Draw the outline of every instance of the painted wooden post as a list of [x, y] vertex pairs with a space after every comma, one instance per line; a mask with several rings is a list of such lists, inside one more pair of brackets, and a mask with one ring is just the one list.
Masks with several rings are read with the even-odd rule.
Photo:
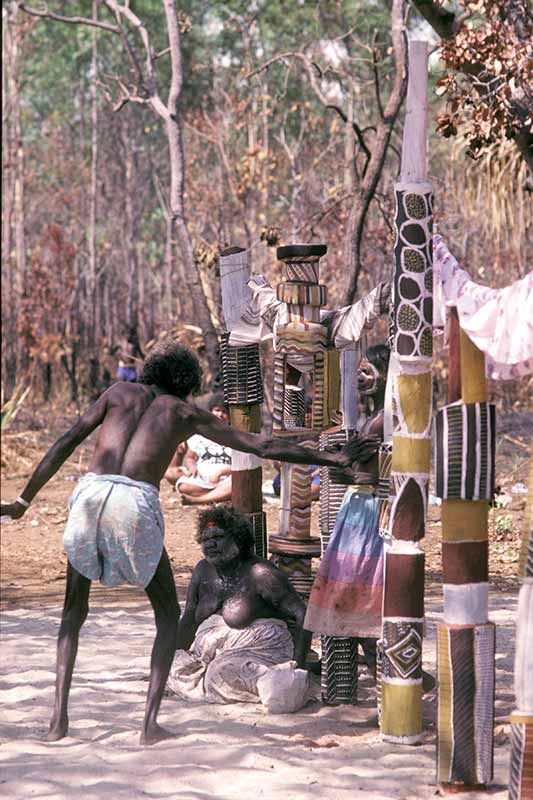
[[494, 679], [495, 661], [495, 628], [488, 618], [488, 510], [494, 482], [495, 408], [487, 403], [484, 355], [460, 329], [456, 310], [452, 309], [450, 321], [449, 382], [449, 405], [440, 410], [437, 416], [435, 442], [436, 494], [442, 498], [442, 529], [444, 620], [438, 627], [438, 723], [437, 778], [445, 790], [482, 787], [491, 780], [493, 768]]
[[533, 797], [533, 438], [531, 444], [529, 483], [520, 553], [518, 574], [522, 584], [519, 592], [516, 637], [515, 674], [515, 695], [516, 709], [511, 715], [511, 756], [509, 786], [509, 800], [526, 800]]
[[[286, 318], [278, 323], [275, 330], [274, 395], [273, 428], [276, 435], [294, 437], [297, 442], [318, 448], [318, 434], [329, 423], [328, 394], [328, 330], [320, 321], [320, 310], [327, 300], [327, 288], [319, 283], [319, 259], [328, 250], [325, 245], [301, 245], [279, 246], [276, 254], [282, 265], [284, 281], [277, 286], [277, 300], [287, 305]], [[321, 543], [319, 538], [311, 537], [311, 479], [309, 466], [284, 464], [281, 470], [280, 523], [279, 534], [268, 537], [272, 559], [288, 576], [295, 589], [304, 596], [309, 595], [313, 582], [311, 559], [321, 555]], [[306, 396], [301, 374], [308, 374], [311, 381], [311, 425], [307, 427], [305, 417]]]
[[389, 537], [385, 549], [382, 638], [380, 643], [381, 699], [380, 725], [383, 739], [397, 743], [416, 744], [422, 739], [422, 646], [424, 607], [424, 555], [417, 542], [424, 536], [431, 448], [432, 330], [432, 190], [426, 179], [427, 72], [427, 43], [411, 42], [409, 48], [409, 76], [400, 179], [395, 188], [396, 205], [393, 280], [393, 321], [391, 363], [393, 416], [393, 439], [391, 472]]
[[[225, 401], [229, 404], [231, 425], [239, 429], [258, 434], [262, 428], [261, 409], [263, 393], [259, 351], [259, 343], [238, 347], [229, 346], [229, 333], [238, 322], [242, 311], [250, 300], [251, 292], [247, 285], [249, 274], [248, 251], [237, 247], [224, 250], [220, 255], [220, 272], [223, 310], [227, 332], [222, 338], [221, 345]], [[232, 504], [247, 517], [253, 527], [256, 555], [267, 557], [266, 532], [266, 517], [262, 509], [262, 473], [261, 460], [256, 456], [233, 450], [232, 455]]]

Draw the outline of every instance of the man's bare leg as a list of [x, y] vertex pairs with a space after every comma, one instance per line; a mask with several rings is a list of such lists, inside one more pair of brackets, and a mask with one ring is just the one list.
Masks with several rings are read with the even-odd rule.
[[88, 603], [91, 581], [78, 572], [68, 562], [65, 600], [57, 643], [56, 682], [54, 708], [48, 733], [46, 737], [46, 741], [58, 741], [66, 735], [68, 728], [68, 701], [72, 677], [78, 646], [79, 632], [88, 614]]
[[150, 678], [147, 696], [144, 721], [140, 740], [141, 744], [150, 745], [174, 735], [158, 725], [156, 720], [168, 676], [176, 649], [178, 625], [180, 612], [172, 570], [166, 551], [165, 548], [154, 576], [146, 590], [154, 611], [157, 632], [153, 647], [151, 659]]

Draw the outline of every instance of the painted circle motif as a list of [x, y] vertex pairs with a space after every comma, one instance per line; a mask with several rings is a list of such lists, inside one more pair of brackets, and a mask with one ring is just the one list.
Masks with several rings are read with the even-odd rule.
[[406, 211], [409, 216], [414, 219], [424, 219], [427, 215], [427, 210], [425, 200], [423, 195], [409, 193], [404, 196], [404, 202]]
[[432, 297], [426, 297], [423, 302], [422, 310], [425, 321], [430, 325], [432, 325], [433, 319], [433, 306]]
[[406, 248], [402, 252], [405, 269], [410, 272], [421, 273], [425, 271], [426, 265], [425, 259], [422, 253], [417, 250]]
[[424, 278], [424, 282], [425, 288], [428, 293], [432, 293], [433, 291], [433, 272], [430, 268], [425, 274]]
[[408, 244], [420, 246], [426, 244], [427, 236], [424, 227], [417, 223], [403, 223], [401, 230], [401, 235], [403, 240]]
[[416, 308], [413, 305], [403, 304], [399, 308], [397, 316], [399, 328], [403, 331], [416, 331], [416, 330], [420, 324], [420, 315]]
[[433, 348], [433, 337], [431, 328], [427, 327], [423, 331], [420, 337], [420, 351], [421, 355], [426, 356], [432, 356]]
[[413, 355], [415, 353], [416, 345], [416, 341], [412, 335], [400, 333], [396, 339], [396, 351], [398, 355], [409, 356]]
[[399, 295], [406, 300], [415, 300], [419, 298], [421, 293], [421, 289], [417, 281], [414, 279], [405, 275], [401, 275], [399, 282]]

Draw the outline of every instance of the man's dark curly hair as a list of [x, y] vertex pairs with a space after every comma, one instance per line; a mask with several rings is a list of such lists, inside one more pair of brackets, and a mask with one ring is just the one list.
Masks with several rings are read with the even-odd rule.
[[202, 531], [207, 527], [207, 523], [212, 522], [225, 531], [231, 533], [240, 550], [241, 557], [248, 558], [254, 554], [254, 539], [251, 526], [245, 517], [232, 506], [218, 506], [207, 509], [199, 514], [196, 540], [200, 543]]
[[166, 338], [157, 343], [152, 349], [146, 359], [139, 380], [141, 384], [157, 385], [180, 399], [184, 399], [191, 393], [196, 394], [200, 391], [202, 378], [202, 371], [197, 357], [190, 349], [170, 338]]
[[365, 357], [370, 363], [374, 365], [383, 376], [386, 377], [390, 358], [390, 350], [388, 346], [384, 344], [378, 344], [368, 348], [365, 353]]

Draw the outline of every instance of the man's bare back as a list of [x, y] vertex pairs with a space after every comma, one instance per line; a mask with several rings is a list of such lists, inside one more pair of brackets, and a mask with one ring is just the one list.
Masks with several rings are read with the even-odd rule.
[[[178, 445], [193, 434], [198, 433], [220, 444], [264, 458], [345, 468], [352, 462], [350, 446], [337, 453], [320, 452], [258, 434], [251, 434], [232, 428], [212, 414], [198, 408], [191, 400], [191, 394], [200, 389], [201, 370], [194, 354], [174, 341], [167, 340], [157, 344], [146, 360], [139, 384], [121, 382], [110, 387], [50, 449], [34, 471], [19, 498], [13, 503], [1, 506], [0, 513], [15, 519], [22, 517], [35, 495], [53, 476], [81, 442], [100, 426], [100, 430], [89, 468], [93, 482], [130, 483], [121, 496], [118, 509], [133, 508], [135, 521], [136, 496], [150, 484], [157, 489]], [[141, 743], [152, 744], [170, 735], [157, 724], [157, 715], [176, 646], [177, 629], [180, 612], [170, 562], [162, 542], [156, 509], [148, 530], [144, 505], [142, 500], [138, 529], [144, 525], [144, 535], [155, 542], [162, 551], [159, 562], [142, 582], [154, 610], [157, 633], [152, 653], [150, 678], [141, 737]], [[88, 602], [93, 570], [74, 567], [69, 558], [65, 602], [58, 639], [55, 700], [48, 738], [53, 741], [63, 738], [68, 730], [68, 697], [77, 650], [79, 633], [88, 613]], [[86, 504], [71, 525], [77, 536], [80, 518], [92, 536], [88, 546], [85, 539], [82, 548], [89, 548], [94, 564], [107, 557], [112, 567], [118, 557], [108, 548], [103, 555], [99, 550], [99, 538], [107, 532], [98, 530], [99, 513], [94, 514], [94, 497], [85, 486], [80, 488], [69, 515], [75, 514], [77, 503]], [[136, 534], [119, 558], [132, 556], [135, 562]], [[120, 511], [112, 523], [118, 528], [121, 547], [125, 532], [121, 528]], [[105, 491], [100, 511], [105, 508], [108, 496]], [[144, 552], [137, 552], [137, 561], [143, 561]]]

